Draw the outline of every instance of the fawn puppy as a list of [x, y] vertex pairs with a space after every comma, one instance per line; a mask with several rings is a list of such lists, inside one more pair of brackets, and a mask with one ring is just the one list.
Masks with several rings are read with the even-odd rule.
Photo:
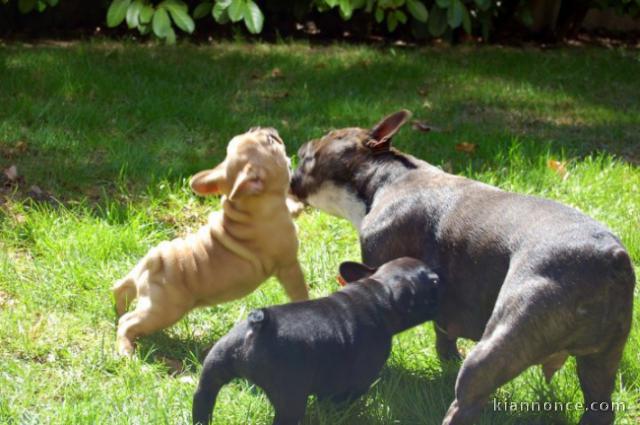
[[[117, 332], [117, 345], [120, 355], [132, 355], [136, 338], [170, 326], [195, 307], [217, 304], [240, 298], [252, 292], [269, 277], [275, 275], [280, 281], [291, 300], [307, 300], [308, 293], [297, 257], [298, 243], [295, 226], [287, 206], [287, 194], [290, 176], [289, 162], [284, 145], [276, 130], [268, 128], [257, 128], [233, 138], [229, 143], [225, 160], [215, 168], [198, 173], [190, 181], [191, 188], [199, 195], [223, 194], [221, 211], [212, 213], [207, 223], [194, 234], [162, 243], [150, 250], [128, 275], [116, 283], [113, 289], [119, 321]], [[139, 300], [134, 310], [125, 314], [131, 302], [135, 297]]]

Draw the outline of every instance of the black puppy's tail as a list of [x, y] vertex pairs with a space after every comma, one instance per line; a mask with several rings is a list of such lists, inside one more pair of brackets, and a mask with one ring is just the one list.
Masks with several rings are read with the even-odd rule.
[[266, 309], [258, 309], [250, 312], [247, 318], [247, 322], [252, 330], [259, 330], [268, 323], [268, 313]]
[[226, 344], [221, 340], [213, 347], [206, 357], [198, 386], [193, 398], [192, 412], [194, 425], [208, 425], [212, 422], [214, 408], [217, 396], [221, 388], [236, 376], [233, 366], [233, 361], [228, 357]]

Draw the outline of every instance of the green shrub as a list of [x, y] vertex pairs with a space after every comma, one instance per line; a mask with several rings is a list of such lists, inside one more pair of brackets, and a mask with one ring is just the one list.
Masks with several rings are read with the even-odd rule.
[[125, 21], [130, 30], [135, 28], [142, 34], [152, 33], [159, 38], [164, 39], [170, 43], [175, 42], [176, 36], [173, 25], [184, 32], [191, 33], [195, 30], [195, 19], [201, 19], [210, 16], [217, 22], [221, 24], [234, 23], [243, 21], [248, 31], [253, 34], [257, 34], [262, 31], [264, 20], [263, 13], [253, 0], [227, 0], [203, 1], [190, 11], [188, 4], [181, 0], [164, 0], [156, 4], [146, 0], [113, 0], [107, 12], [107, 25], [114, 28]]
[[[411, 35], [416, 38], [440, 37], [463, 33], [488, 39], [492, 31], [513, 24], [514, 20], [536, 32], [546, 32], [559, 36], [570, 25], [577, 29], [589, 7], [611, 8], [622, 14], [640, 16], [640, 0], [594, 0], [585, 2], [565, 0], [288, 0], [109, 0], [110, 4], [105, 12], [107, 26], [112, 28], [124, 25], [144, 35], [151, 34], [170, 43], [175, 42], [177, 30], [190, 34], [196, 30], [196, 22], [210, 20], [221, 26], [227, 26], [239, 23], [251, 34], [260, 34], [270, 18], [275, 18], [268, 30], [272, 33], [279, 33], [283, 21], [289, 23], [311, 18], [336, 15], [336, 19], [329, 22], [337, 28], [365, 28], [369, 31], [393, 33], [401, 31], [403, 35]], [[24, 15], [34, 11], [45, 12], [58, 4], [60, 0], [0, 0], [0, 4], [13, 5]], [[69, 2], [78, 2], [83, 0], [63, 0], [65, 4]], [[287, 18], [275, 19], [276, 15]], [[94, 7], [103, 7], [99, 2]]]

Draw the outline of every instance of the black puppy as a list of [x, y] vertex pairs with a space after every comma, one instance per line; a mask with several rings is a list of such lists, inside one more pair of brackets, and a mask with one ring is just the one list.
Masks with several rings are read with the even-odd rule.
[[390, 353], [392, 336], [435, 317], [440, 293], [438, 277], [419, 260], [404, 257], [387, 263], [375, 270], [358, 263], [348, 262], [340, 265], [340, 273], [345, 282], [352, 282], [343, 289], [327, 297], [255, 310], [242, 322], [216, 343], [207, 356], [193, 402], [193, 424], [209, 424], [217, 395], [222, 386], [237, 377], [246, 378], [263, 389], [276, 410], [273, 425], [297, 425], [304, 417], [308, 395], [315, 394], [320, 399], [328, 398], [335, 401], [353, 400], [366, 392], [377, 377]]

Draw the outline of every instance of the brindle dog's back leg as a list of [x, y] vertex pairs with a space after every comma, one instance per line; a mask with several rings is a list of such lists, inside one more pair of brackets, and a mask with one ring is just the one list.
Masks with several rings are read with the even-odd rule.
[[[558, 286], [541, 277], [532, 277], [525, 281], [507, 280], [503, 286], [506, 290], [499, 296], [482, 338], [465, 359], [457, 378], [455, 390], [455, 399], [451, 405], [442, 425], [471, 425], [475, 422], [488, 401], [491, 394], [502, 385], [516, 377], [530, 366], [539, 363], [562, 348], [561, 344], [572, 332], [570, 321], [563, 316], [564, 312], [560, 307], [554, 307], [551, 301], [555, 295], [545, 292], [542, 288]], [[529, 291], [512, 291], [507, 288], [524, 285], [529, 287]], [[553, 308], [539, 315], [541, 303]]]
[[616, 375], [627, 336], [617, 341], [609, 348], [602, 352], [576, 357], [579, 380], [584, 396], [585, 412], [580, 421], [579, 425], [613, 425], [615, 413], [613, 409], [611, 397], [614, 387]]

